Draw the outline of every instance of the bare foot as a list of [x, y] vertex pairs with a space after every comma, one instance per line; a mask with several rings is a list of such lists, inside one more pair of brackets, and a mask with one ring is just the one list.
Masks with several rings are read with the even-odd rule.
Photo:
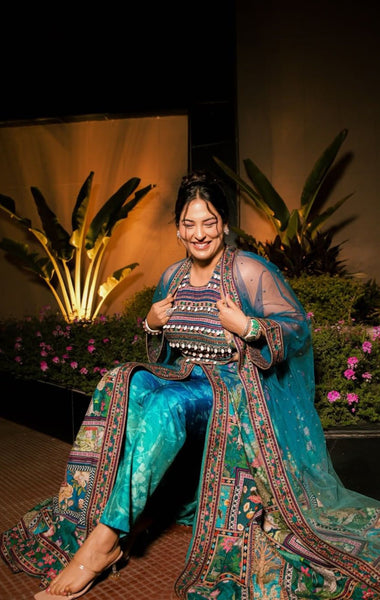
[[98, 524], [83, 544], [78, 550], [72, 560], [57, 576], [51, 583], [47, 591], [51, 595], [65, 595], [74, 594], [81, 591], [99, 575], [116, 561], [121, 554], [118, 534], [112, 529], [102, 524]]

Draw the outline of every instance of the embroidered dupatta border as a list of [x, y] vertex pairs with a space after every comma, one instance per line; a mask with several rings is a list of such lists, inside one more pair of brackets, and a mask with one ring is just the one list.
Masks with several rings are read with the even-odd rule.
[[[317, 536], [308, 523], [298, 505], [285, 470], [260, 381], [257, 368], [251, 360], [258, 355], [246, 351], [245, 343], [237, 337], [235, 341], [239, 349], [239, 371], [249, 401], [248, 407], [251, 424], [257, 438], [271, 488], [281, 513], [290, 530], [314, 553], [346, 574], [348, 579], [344, 592], [346, 598], [350, 598], [355, 586], [355, 582], [361, 582], [375, 590], [380, 591], [380, 573], [366, 562], [343, 551], [329, 544]], [[207, 476], [201, 483], [198, 516], [191, 545], [184, 570], [176, 582], [176, 592], [179, 598], [186, 598], [188, 591], [202, 581], [207, 565], [208, 557], [212, 555], [213, 530], [216, 519], [223, 466], [224, 453], [227, 441], [227, 411], [225, 397], [221, 383], [216, 381], [215, 376], [211, 382], [214, 390], [215, 405], [211, 418], [203, 470], [203, 474]], [[283, 355], [283, 342], [281, 328], [274, 321], [260, 319], [271, 353], [272, 359], [277, 360]], [[223, 287], [240, 306], [240, 301], [232, 273], [234, 257], [234, 250], [227, 247], [222, 262], [221, 279]], [[258, 364], [262, 368], [267, 368], [266, 364]]]

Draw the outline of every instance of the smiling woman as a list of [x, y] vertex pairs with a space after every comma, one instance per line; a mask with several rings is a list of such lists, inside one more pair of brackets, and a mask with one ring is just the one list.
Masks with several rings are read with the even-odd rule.
[[218, 182], [207, 173], [194, 173], [183, 178], [177, 197], [175, 216], [188, 256], [168, 266], [160, 277], [145, 322], [149, 362], [128, 362], [109, 370], [99, 382], [68, 459], [65, 478], [58, 495], [31, 510], [19, 526], [3, 533], [0, 539], [1, 554], [14, 571], [23, 570], [41, 576], [45, 588], [35, 598], [50, 600], [83, 596], [103, 572], [116, 566], [146, 518], [157, 511], [157, 498], [167, 497], [171, 520], [193, 525], [193, 533], [183, 570], [176, 583], [176, 597], [187, 600], [268, 597], [277, 600], [284, 598], [353, 597], [363, 600], [380, 594], [380, 501], [346, 489], [333, 468], [314, 401], [315, 382], [310, 324], [302, 305], [277, 267], [258, 255], [238, 250], [224, 243], [224, 226], [228, 223], [227, 200]]

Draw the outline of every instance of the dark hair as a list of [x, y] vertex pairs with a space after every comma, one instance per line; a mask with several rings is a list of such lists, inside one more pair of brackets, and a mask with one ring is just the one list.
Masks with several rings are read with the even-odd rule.
[[204, 171], [195, 171], [183, 177], [178, 193], [174, 211], [175, 213], [175, 224], [179, 226], [180, 216], [185, 206], [198, 197], [206, 202], [211, 204], [221, 216], [223, 223], [227, 223], [228, 219], [228, 201], [220, 182], [211, 174]]

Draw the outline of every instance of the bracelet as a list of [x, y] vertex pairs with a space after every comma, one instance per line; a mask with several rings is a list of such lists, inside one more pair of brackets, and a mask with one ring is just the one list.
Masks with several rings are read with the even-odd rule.
[[254, 318], [249, 318], [248, 321], [246, 329], [245, 328], [244, 333], [241, 337], [246, 341], [250, 341], [258, 339], [261, 335], [261, 326], [259, 322]]
[[243, 332], [240, 337], [244, 339], [247, 334], [249, 333], [251, 326], [251, 319], [249, 318], [247, 318], [246, 326]]
[[145, 332], [152, 335], [158, 335], [162, 333], [162, 330], [159, 329], [155, 330], [150, 328], [147, 322], [147, 321], [146, 317], [143, 321], [142, 325]]

